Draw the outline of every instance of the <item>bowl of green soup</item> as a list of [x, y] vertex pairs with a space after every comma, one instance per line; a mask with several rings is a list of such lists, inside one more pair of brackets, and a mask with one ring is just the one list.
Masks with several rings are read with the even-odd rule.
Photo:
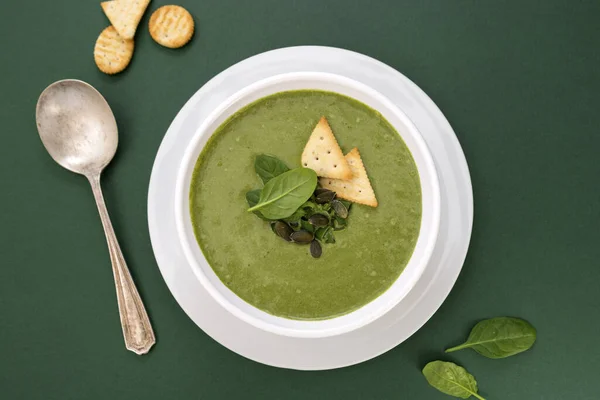
[[[413, 288], [427, 266], [437, 239], [440, 220], [440, 192], [436, 168], [426, 144], [415, 126], [404, 113], [383, 95], [362, 83], [337, 75], [313, 72], [304, 72], [274, 76], [251, 85], [224, 101], [200, 126], [182, 159], [176, 186], [176, 220], [179, 237], [187, 259], [199, 281], [217, 302], [238, 318], [265, 331], [290, 337], [315, 338], [344, 334], [373, 322], [397, 305]], [[378, 201], [377, 208], [353, 203], [341, 230], [330, 228], [331, 237], [320, 238], [319, 257], [315, 258], [308, 245], [285, 241], [272, 230], [274, 223], [249, 211], [247, 194], [265, 183], [255, 171], [255, 159], [267, 153], [291, 170], [302, 169], [301, 156], [313, 129], [321, 117], [326, 117], [344, 154], [357, 147]], [[328, 204], [313, 206], [324, 210]]]

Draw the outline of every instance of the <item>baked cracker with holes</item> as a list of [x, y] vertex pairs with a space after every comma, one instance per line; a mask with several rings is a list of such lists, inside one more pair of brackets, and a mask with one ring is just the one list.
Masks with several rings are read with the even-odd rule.
[[183, 7], [171, 5], [161, 7], [154, 12], [151, 17], [149, 23], [149, 31], [153, 39], [159, 44], [165, 47], [172, 48], [178, 48], [183, 46], [191, 40], [194, 33], [195, 27], [193, 18], [189, 12]]
[[134, 41], [122, 38], [113, 26], [109, 26], [100, 34], [96, 42], [94, 50], [94, 59], [96, 64], [101, 71], [110, 75], [118, 73], [127, 68], [133, 56], [134, 50]]
[[350, 179], [352, 176], [352, 171], [338, 144], [336, 139], [325, 117], [321, 117], [318, 123], [314, 129], [303, 151], [301, 161], [303, 167], [312, 169], [321, 177], [340, 179]]
[[322, 187], [336, 192], [337, 197], [356, 203], [367, 205], [373, 207], [377, 207], [378, 203], [373, 190], [358, 149], [354, 148], [345, 157], [352, 171], [353, 175], [351, 179], [347, 180], [327, 178], [320, 178], [319, 182]]
[[122, 38], [126, 39], [133, 39], [140, 21], [144, 13], [150, 2], [150, 0], [113, 0], [100, 3], [105, 14]]

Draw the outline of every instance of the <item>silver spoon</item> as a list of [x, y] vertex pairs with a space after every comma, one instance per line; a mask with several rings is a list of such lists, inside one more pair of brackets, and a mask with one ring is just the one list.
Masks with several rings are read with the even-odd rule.
[[155, 342], [154, 333], [144, 306], [130, 274], [114, 232], [103, 197], [100, 184], [100, 176], [103, 169], [112, 159], [116, 151], [118, 142], [118, 133], [115, 118], [108, 104], [101, 94], [89, 84], [76, 80], [62, 80], [54, 83], [44, 90], [37, 103], [36, 112], [37, 127], [43, 144], [54, 160], [63, 167], [71, 171], [85, 176], [91, 185], [107, 240], [115, 282], [120, 316], [126, 348], [140, 355], [148, 352]]

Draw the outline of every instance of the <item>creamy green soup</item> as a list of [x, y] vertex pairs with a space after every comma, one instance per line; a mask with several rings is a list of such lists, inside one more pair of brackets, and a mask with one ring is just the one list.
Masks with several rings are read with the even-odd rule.
[[[357, 101], [335, 93], [318, 91], [288, 91], [263, 98], [239, 111], [217, 129], [197, 160], [190, 190], [191, 216], [197, 240], [208, 262], [224, 284], [246, 302], [270, 314], [291, 319], [314, 320], [331, 318], [351, 312], [370, 302], [388, 289], [403, 271], [411, 256], [419, 233], [422, 213], [420, 184], [417, 168], [409, 150], [393, 127], [376, 111]], [[358, 146], [379, 203], [377, 208], [353, 204], [347, 230], [335, 232], [336, 244], [323, 244], [323, 254], [320, 259], [310, 258], [308, 246], [285, 242], [274, 234], [267, 223], [247, 211], [246, 192], [263, 186], [252, 165], [256, 156], [263, 153], [275, 155], [286, 162], [290, 168], [300, 167], [301, 153], [315, 125], [323, 114], [327, 119], [344, 153]]]

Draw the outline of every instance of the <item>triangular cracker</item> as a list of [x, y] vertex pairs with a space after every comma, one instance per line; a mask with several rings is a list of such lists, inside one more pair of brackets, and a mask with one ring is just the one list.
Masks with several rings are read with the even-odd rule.
[[344, 180], [327, 178], [320, 178], [319, 181], [322, 187], [336, 192], [337, 197], [356, 203], [377, 207], [378, 203], [363, 163], [357, 148], [353, 148], [345, 157], [348, 162], [353, 174], [352, 178], [348, 180]]
[[306, 145], [302, 155], [302, 166], [313, 169], [319, 177], [324, 177], [342, 179], [348, 179], [352, 177], [352, 172], [325, 117], [322, 117], [314, 129]]
[[113, 0], [100, 3], [104, 12], [121, 37], [125, 39], [133, 39], [139, 23], [146, 9], [150, 2], [150, 0]]

